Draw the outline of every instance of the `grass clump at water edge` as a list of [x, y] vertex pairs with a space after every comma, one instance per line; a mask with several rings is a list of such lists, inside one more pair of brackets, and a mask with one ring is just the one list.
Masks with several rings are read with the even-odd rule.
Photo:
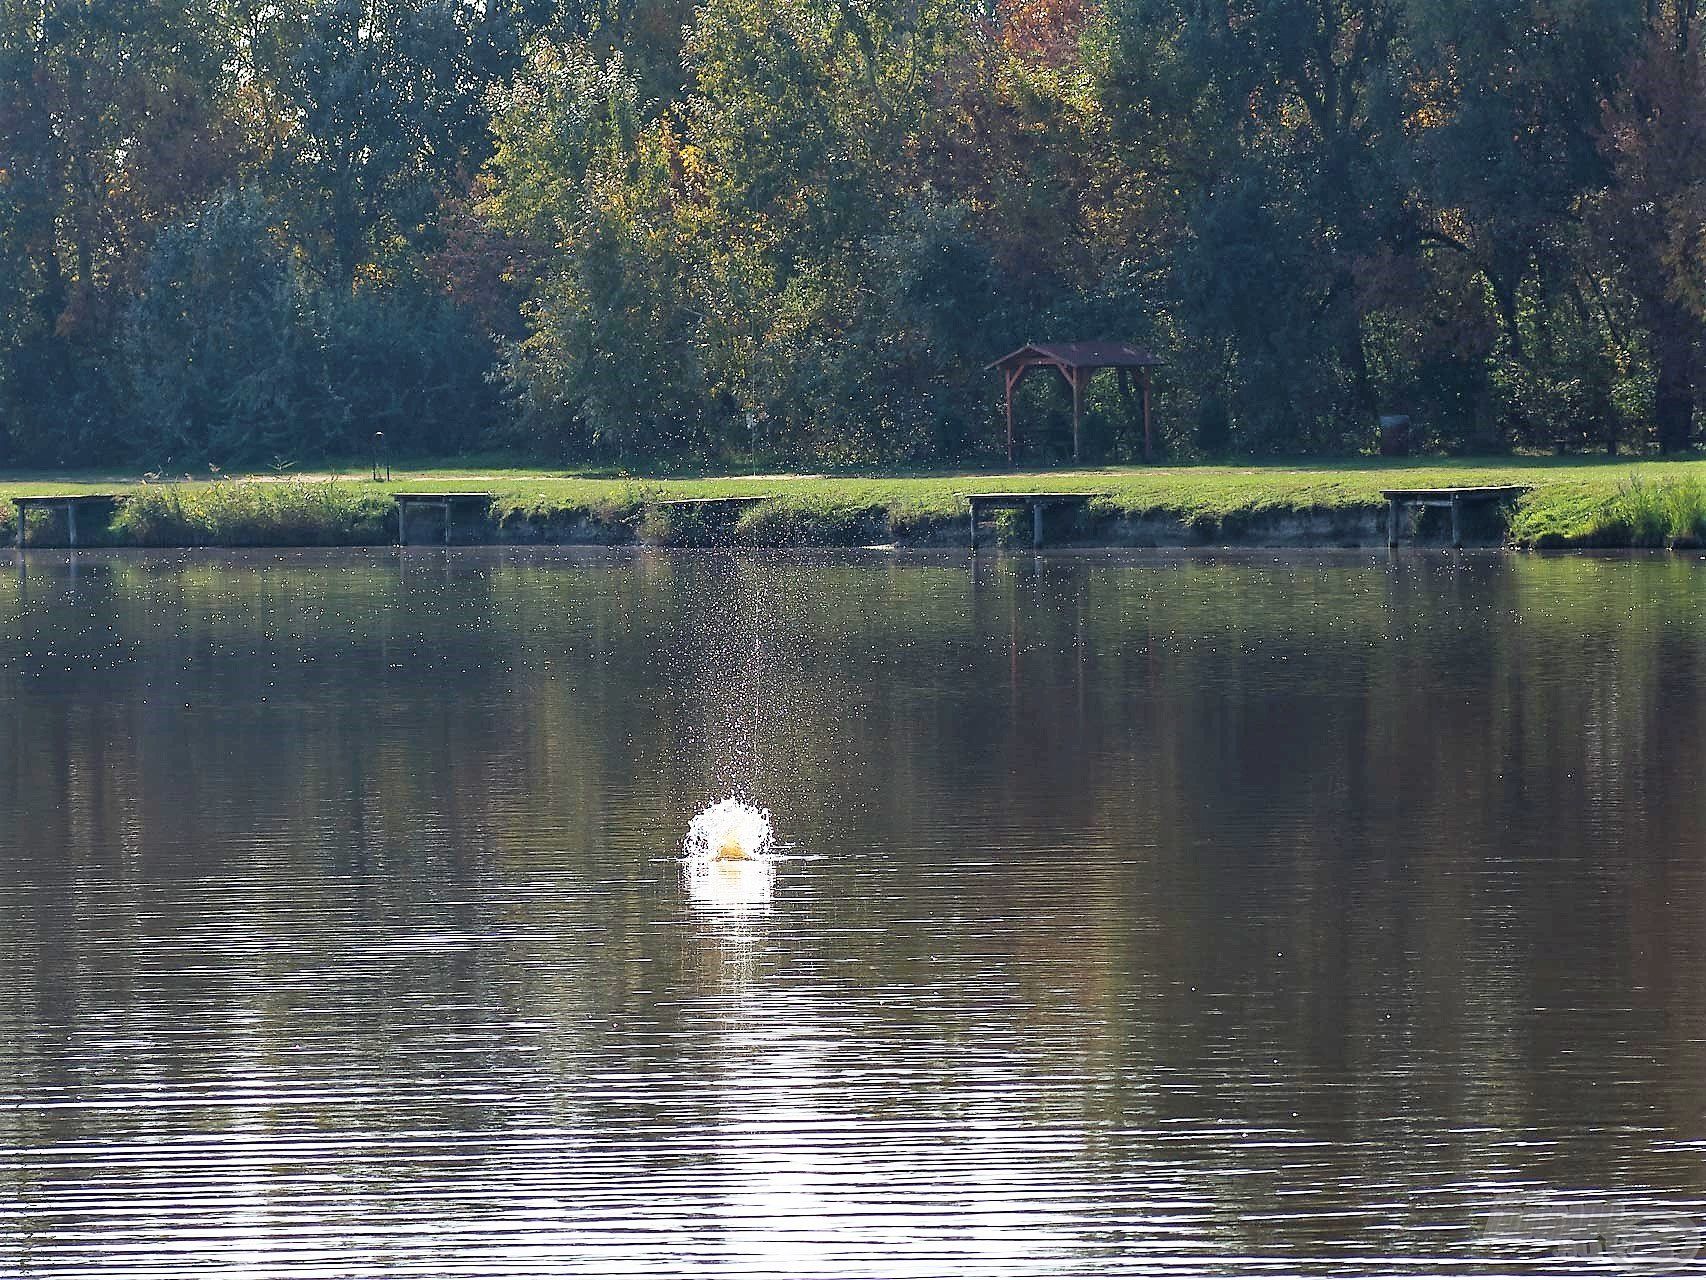
[[1706, 490], [1695, 477], [1665, 479], [1650, 483], [1632, 475], [1621, 487], [1611, 506], [1615, 532], [1624, 534], [1628, 545], [1644, 547], [1671, 545], [1698, 546], [1706, 534]]
[[1530, 495], [1520, 506], [1510, 528], [1513, 542], [1536, 548], [1640, 547], [1694, 547], [1706, 544], [1706, 487], [1695, 474], [1645, 476], [1630, 472], [1609, 493], [1600, 487], [1562, 485]]
[[238, 480], [176, 484], [143, 484], [119, 506], [112, 523], [113, 533], [124, 541], [143, 546], [261, 546], [370, 545], [390, 541], [395, 535], [395, 509], [391, 495], [371, 487], [336, 480]]

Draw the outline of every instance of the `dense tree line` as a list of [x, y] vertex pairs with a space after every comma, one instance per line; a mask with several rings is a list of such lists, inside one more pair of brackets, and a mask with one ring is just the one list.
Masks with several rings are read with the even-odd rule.
[[[359, 455], [377, 430], [400, 452], [443, 454], [500, 446], [569, 459], [929, 460], [992, 455], [999, 386], [983, 365], [1029, 338], [1128, 338], [1168, 357], [1158, 400], [1166, 445], [1175, 455], [1366, 450], [1381, 412], [1412, 414], [1418, 446], [1449, 451], [1689, 448], [1706, 330], [1706, 74], [1696, 0], [699, 0], [172, 0], [8, 0], [0, 30], [0, 465], [136, 464], [177, 470]], [[1130, 456], [1139, 438], [1129, 390], [1109, 377], [1091, 395], [1090, 436], [1104, 457]], [[1060, 448], [1065, 391], [1038, 377], [1023, 389], [1031, 457]]]

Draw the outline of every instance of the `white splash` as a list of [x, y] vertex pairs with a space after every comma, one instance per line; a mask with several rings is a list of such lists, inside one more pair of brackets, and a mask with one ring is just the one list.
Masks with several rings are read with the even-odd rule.
[[737, 910], [767, 906], [776, 875], [773, 858], [774, 837], [769, 812], [732, 797], [705, 808], [691, 821], [684, 845], [684, 878], [690, 896], [699, 906]]
[[735, 797], [729, 797], [704, 809], [691, 820], [684, 845], [684, 854], [688, 861], [766, 861], [773, 847], [774, 837], [769, 811], [751, 805]]

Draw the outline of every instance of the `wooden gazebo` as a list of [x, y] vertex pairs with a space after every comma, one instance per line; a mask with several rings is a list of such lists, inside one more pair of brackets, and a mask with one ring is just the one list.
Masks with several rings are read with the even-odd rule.
[[1067, 381], [1073, 393], [1073, 459], [1080, 458], [1080, 431], [1084, 394], [1093, 375], [1101, 369], [1116, 368], [1125, 379], [1130, 369], [1139, 369], [1143, 396], [1144, 454], [1147, 461], [1152, 455], [1150, 397], [1151, 369], [1165, 363], [1153, 354], [1129, 344], [1116, 342], [1076, 342], [1068, 343], [1029, 343], [985, 367], [1003, 371], [1005, 383], [1008, 464], [1014, 461], [1013, 393], [1031, 370], [1042, 367], [1056, 369]]

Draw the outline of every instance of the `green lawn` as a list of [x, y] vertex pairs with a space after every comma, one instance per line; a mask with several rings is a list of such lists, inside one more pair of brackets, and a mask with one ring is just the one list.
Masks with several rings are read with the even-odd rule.
[[[89, 473], [0, 477], [0, 499], [16, 493], [116, 491], [142, 495], [120, 511], [116, 533], [124, 541], [379, 541], [392, 492], [455, 489], [490, 491], [498, 519], [638, 521], [647, 501], [661, 498], [766, 494], [777, 499], [743, 516], [751, 540], [793, 544], [858, 541], [879, 522], [905, 536], [963, 519], [967, 493], [1018, 490], [1093, 492], [1106, 496], [1095, 508], [1102, 515], [1146, 515], [1217, 524], [1229, 517], [1314, 513], [1378, 507], [1382, 488], [1523, 483], [1532, 487], [1513, 515], [1511, 538], [1527, 545], [1629, 544], [1631, 501], [1661, 497], [1685, 524], [1706, 487], [1706, 461], [1501, 459], [1421, 460], [1395, 466], [1390, 460], [1286, 461], [1241, 465], [1082, 468], [1026, 471], [665, 476], [555, 471], [505, 465], [450, 465], [394, 468], [392, 483], [375, 485], [360, 470], [252, 478], [263, 483], [200, 480], [144, 484], [138, 476]], [[12, 507], [0, 507], [0, 533], [11, 533]]]

